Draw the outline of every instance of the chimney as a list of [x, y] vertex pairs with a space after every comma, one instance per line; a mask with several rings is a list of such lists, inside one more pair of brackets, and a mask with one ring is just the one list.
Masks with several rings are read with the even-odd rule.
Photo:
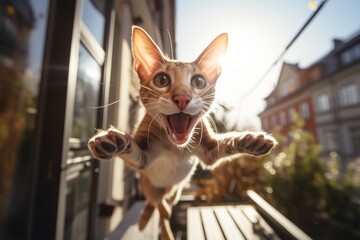
[[339, 39], [334, 38], [333, 41], [333, 43], [334, 49], [341, 45], [342, 43], [343, 45], [343, 41]]

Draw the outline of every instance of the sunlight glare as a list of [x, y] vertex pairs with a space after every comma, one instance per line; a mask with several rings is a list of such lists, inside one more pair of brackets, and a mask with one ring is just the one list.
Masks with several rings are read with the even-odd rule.
[[249, 90], [255, 83], [259, 74], [259, 64], [266, 62], [270, 54], [265, 54], [269, 51], [264, 44], [263, 38], [251, 30], [245, 31], [234, 30], [229, 32], [229, 42], [227, 54], [222, 61], [223, 70], [222, 72], [221, 79], [218, 83], [217, 93], [220, 100], [227, 102], [228, 101], [234, 100], [234, 96], [240, 96]]

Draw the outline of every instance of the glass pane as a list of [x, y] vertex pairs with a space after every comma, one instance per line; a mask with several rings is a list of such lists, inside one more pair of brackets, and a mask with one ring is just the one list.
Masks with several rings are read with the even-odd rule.
[[39, 85], [41, 78], [42, 66], [47, 23], [49, 1], [43, 0], [30, 0], [28, 1], [0, 1], [0, 220], [0, 239], [25, 239], [27, 215], [27, 208], [29, 200], [31, 168], [34, 163], [28, 160], [34, 147], [35, 122], [37, 115], [37, 101], [39, 93]]
[[65, 225], [65, 239], [75, 239], [77, 240], [86, 239], [88, 225], [89, 210], [89, 206], [91, 190], [91, 165], [89, 161], [85, 163], [73, 165], [66, 170], [67, 171], [66, 182], [67, 180], [66, 193], [66, 202]]
[[80, 45], [79, 61], [77, 81], [76, 89], [73, 124], [71, 137], [76, 139], [80, 141], [80, 143], [87, 143], [90, 137], [94, 134], [94, 130], [96, 126], [97, 114], [97, 110], [95, 107], [98, 105], [101, 75], [101, 66], [97, 64], [97, 63], [83, 45]]
[[105, 1], [101, 0], [85, 0], [84, 3], [83, 13], [83, 17], [82, 17], [85, 24], [89, 29], [101, 46], [103, 46], [104, 40], [105, 16], [104, 18], [105, 6]]

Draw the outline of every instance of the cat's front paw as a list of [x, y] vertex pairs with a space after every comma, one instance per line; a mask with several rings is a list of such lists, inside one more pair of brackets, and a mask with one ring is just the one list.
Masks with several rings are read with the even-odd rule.
[[231, 150], [236, 151], [240, 153], [245, 153], [257, 156], [260, 156], [268, 154], [272, 149], [274, 147], [277, 145], [277, 141], [271, 136], [267, 134], [263, 133], [253, 133], [249, 132], [241, 136], [236, 137], [233, 139], [233, 143], [231, 147]]
[[130, 143], [129, 138], [127, 135], [112, 127], [105, 131], [101, 131], [90, 139], [88, 143], [88, 147], [94, 158], [101, 160], [107, 160], [118, 154], [123, 154], [128, 152], [130, 148]]

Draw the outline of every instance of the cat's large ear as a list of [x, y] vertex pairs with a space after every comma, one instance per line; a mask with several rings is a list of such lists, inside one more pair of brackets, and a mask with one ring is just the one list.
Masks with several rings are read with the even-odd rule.
[[134, 67], [136, 72], [137, 72], [141, 82], [146, 81], [150, 78], [153, 73], [164, 63], [164, 58], [165, 58], [160, 49], [146, 32], [140, 27], [134, 26], [132, 30], [132, 50], [134, 61]]
[[227, 33], [223, 33], [214, 39], [209, 45], [199, 56], [196, 60], [195, 62], [200, 68], [207, 79], [210, 83], [214, 83], [217, 79], [221, 73], [222, 65], [222, 61], [226, 53], [228, 42], [228, 35]]

